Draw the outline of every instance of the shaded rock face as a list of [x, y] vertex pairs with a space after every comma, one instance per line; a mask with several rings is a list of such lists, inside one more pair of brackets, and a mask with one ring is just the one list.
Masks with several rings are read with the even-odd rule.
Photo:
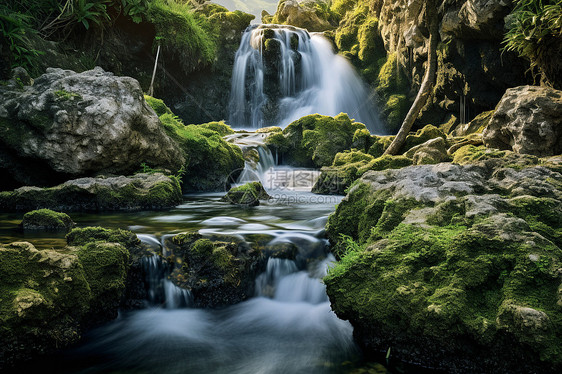
[[0, 192], [0, 210], [8, 211], [29, 210], [45, 208], [67, 211], [95, 211], [164, 209], [179, 205], [182, 201], [182, 195], [181, 188], [177, 180], [159, 173], [153, 174], [138, 174], [128, 177], [124, 176], [103, 178], [82, 178], [68, 181], [60, 185], [48, 188], [30, 187], [22, 187], [12, 191]]
[[[340, 317], [353, 323], [355, 337], [369, 357], [384, 353], [391, 347], [394, 359], [452, 373], [481, 372], [509, 373], [558, 372], [562, 364], [560, 352], [562, 325], [560, 321], [560, 268], [562, 264], [562, 174], [542, 166], [529, 166], [530, 156], [511, 153], [504, 158], [483, 158], [474, 164], [458, 165], [447, 163], [406, 167], [400, 170], [369, 171], [354, 185], [328, 221], [327, 234], [341, 260], [324, 279], [333, 309]], [[360, 247], [349, 247], [340, 234], [349, 235]]]
[[330, 23], [328, 19], [322, 17], [319, 13], [319, 7], [323, 5], [327, 7], [325, 0], [281, 0], [279, 3], [275, 14], [271, 20], [273, 23], [293, 25], [294, 26], [306, 29], [312, 32], [320, 32], [333, 29], [334, 28]]
[[184, 160], [179, 148], [164, 132], [157, 117], [145, 101], [139, 83], [132, 78], [115, 76], [98, 68], [81, 73], [58, 69], [48, 69], [47, 73], [36, 79], [33, 85], [20, 88], [0, 88], [0, 158], [3, 162], [3, 173], [16, 183], [31, 185], [51, 185], [71, 177], [90, 176], [100, 172], [129, 174], [138, 169], [141, 163], [176, 171], [180, 168]]
[[508, 89], [502, 98], [483, 133], [483, 139], [486, 146], [503, 150], [511, 150], [515, 152], [535, 155], [541, 157], [556, 155], [562, 153], [562, 91], [546, 87], [523, 86]]
[[[514, 54], [501, 52], [505, 18], [513, 8], [512, 2], [476, 0], [452, 0], [444, 3], [438, 2], [439, 29], [440, 39], [437, 52], [438, 62], [436, 81], [433, 91], [418, 123], [438, 125], [453, 121], [452, 129], [457, 125], [467, 123], [481, 112], [493, 109], [507, 88], [531, 83], [531, 77], [524, 76], [529, 64]], [[388, 114], [386, 120], [390, 130], [396, 131], [400, 125], [423, 80], [427, 58], [428, 28], [424, 16], [425, 0], [368, 0], [351, 4], [336, 31], [336, 43], [341, 52], [348, 56], [378, 93], [381, 111]], [[396, 87], [385, 87], [385, 82], [397, 82]], [[380, 60], [389, 62], [381, 67]], [[380, 40], [382, 52], [378, 46]]]

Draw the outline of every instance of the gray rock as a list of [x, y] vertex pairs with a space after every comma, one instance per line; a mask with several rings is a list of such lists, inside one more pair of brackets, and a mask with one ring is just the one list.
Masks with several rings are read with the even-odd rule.
[[58, 69], [47, 69], [47, 73], [37, 78], [32, 86], [21, 88], [0, 87], [0, 159], [5, 173], [19, 185], [52, 185], [73, 177], [90, 176], [99, 173], [130, 174], [139, 168], [140, 164], [144, 162], [152, 166], [177, 171], [184, 163], [184, 159], [176, 143], [166, 135], [157, 116], [145, 102], [139, 83], [132, 78], [115, 76], [99, 68], [81, 73]]
[[483, 134], [483, 138], [485, 146], [505, 150], [511, 150], [515, 152], [535, 155], [541, 157], [562, 154], [562, 92], [551, 88], [531, 86], [521, 86], [508, 89], [497, 106], [496, 110]]

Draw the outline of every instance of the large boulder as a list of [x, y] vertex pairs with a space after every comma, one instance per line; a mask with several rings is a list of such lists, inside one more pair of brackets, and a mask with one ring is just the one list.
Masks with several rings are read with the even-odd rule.
[[7, 211], [30, 210], [46, 208], [65, 211], [103, 211], [124, 210], [128, 211], [137, 210], [163, 209], [174, 207], [182, 202], [182, 192], [177, 178], [166, 176], [160, 173], [149, 174], [143, 173], [128, 177], [124, 176], [115, 177], [83, 178], [68, 181], [58, 186], [46, 188], [34, 187], [21, 187], [13, 191], [0, 192], [0, 211]]
[[562, 248], [562, 174], [529, 161], [537, 158], [504, 151], [504, 157], [481, 156], [475, 164], [456, 165], [447, 163], [406, 167], [398, 170], [370, 171], [354, 184], [328, 221], [327, 232], [336, 255], [341, 259], [324, 280], [334, 310], [340, 318], [347, 319], [353, 324], [355, 337], [367, 356], [374, 357], [386, 353], [391, 346], [391, 358], [450, 373], [483, 372], [505, 373], [558, 372], [562, 366], [561, 280]]
[[518, 153], [532, 154], [541, 157], [562, 154], [562, 91], [546, 87], [522, 86], [508, 89], [497, 106], [495, 111], [483, 133], [483, 139], [486, 146], [503, 150], [512, 150]]
[[35, 80], [33, 85], [24, 87], [0, 86], [0, 163], [3, 176], [0, 186], [4, 189], [25, 185], [52, 185], [74, 177], [90, 176], [100, 173], [129, 174], [138, 169], [143, 162], [152, 166], [177, 171], [184, 163], [184, 158], [176, 143], [166, 135], [156, 115], [146, 103], [139, 83], [132, 78], [115, 76], [99, 68], [81, 73], [58, 69], [48, 69], [46, 73]]

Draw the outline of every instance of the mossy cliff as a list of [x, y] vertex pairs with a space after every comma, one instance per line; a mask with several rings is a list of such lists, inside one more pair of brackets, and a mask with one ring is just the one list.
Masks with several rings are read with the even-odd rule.
[[240, 173], [244, 166], [244, 161], [240, 147], [225, 141], [222, 137], [233, 133], [232, 129], [222, 122], [215, 122], [199, 125], [186, 125], [160, 100], [146, 96], [148, 102], [158, 115], [167, 134], [178, 143], [187, 161], [184, 167], [185, 172], [182, 177], [182, 187], [184, 191], [205, 191], [224, 190], [227, 185], [228, 177], [235, 178]]
[[105, 322], [116, 317], [118, 308], [122, 303], [126, 286], [129, 282], [130, 274], [130, 262], [135, 254], [140, 250], [140, 242], [133, 233], [117, 230], [105, 230], [100, 228], [74, 229], [67, 237], [68, 245], [65, 249], [38, 250], [31, 243], [23, 242], [0, 245], [0, 338], [3, 343], [0, 347], [0, 368], [66, 347], [77, 342], [87, 328], [95, 324]]
[[[450, 122], [449, 129], [468, 122], [481, 112], [493, 109], [507, 88], [524, 84], [533, 78], [524, 74], [529, 64], [512, 52], [502, 52], [505, 18], [513, 9], [514, 5], [510, 2], [493, 1], [482, 4], [464, 0], [453, 0], [438, 8], [440, 38], [436, 84], [416, 126], [420, 128], [429, 123], [437, 125]], [[425, 71], [424, 65], [427, 61], [428, 28], [423, 13], [428, 1], [386, 0], [337, 0], [323, 13], [325, 19], [333, 18], [337, 27], [324, 33], [333, 40], [339, 52], [352, 62], [377, 94], [382, 119], [386, 122], [388, 133], [395, 133], [400, 126], [420, 86]], [[321, 8], [324, 2], [319, 0], [316, 5]]]
[[470, 163], [459, 165], [445, 163], [407, 167], [399, 170], [369, 171], [351, 187], [348, 194], [328, 221], [327, 233], [340, 260], [324, 279], [333, 309], [340, 318], [351, 320], [357, 340], [367, 356], [379, 357], [390, 350], [392, 359], [450, 372], [493, 372], [497, 373], [558, 372], [562, 366], [562, 321], [559, 270], [562, 264], [562, 175], [552, 166], [533, 156], [522, 156], [507, 151], [502, 157], [487, 156], [477, 147], [468, 145], [462, 151], [475, 155]]

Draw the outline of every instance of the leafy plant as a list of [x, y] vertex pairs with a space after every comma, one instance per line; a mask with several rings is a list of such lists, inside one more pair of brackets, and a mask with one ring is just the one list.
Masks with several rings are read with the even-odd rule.
[[29, 36], [37, 32], [32, 27], [30, 23], [30, 17], [24, 14], [13, 12], [8, 13], [5, 7], [0, 10], [0, 31], [3, 36], [7, 40], [10, 51], [13, 58], [12, 67], [21, 66], [31, 71], [37, 59], [43, 53], [34, 49], [30, 44]]
[[521, 57], [526, 58], [530, 63], [531, 72], [535, 75], [537, 70], [541, 77], [541, 82], [545, 84], [550, 85], [561, 78], [560, 65], [560, 55], [562, 51], [562, 0], [516, 0], [516, 5], [506, 26], [508, 30], [504, 38], [504, 51], [514, 51]]
[[123, 13], [128, 16], [136, 23], [140, 23], [143, 19], [142, 15], [145, 14], [148, 9], [148, 0], [122, 0]]

